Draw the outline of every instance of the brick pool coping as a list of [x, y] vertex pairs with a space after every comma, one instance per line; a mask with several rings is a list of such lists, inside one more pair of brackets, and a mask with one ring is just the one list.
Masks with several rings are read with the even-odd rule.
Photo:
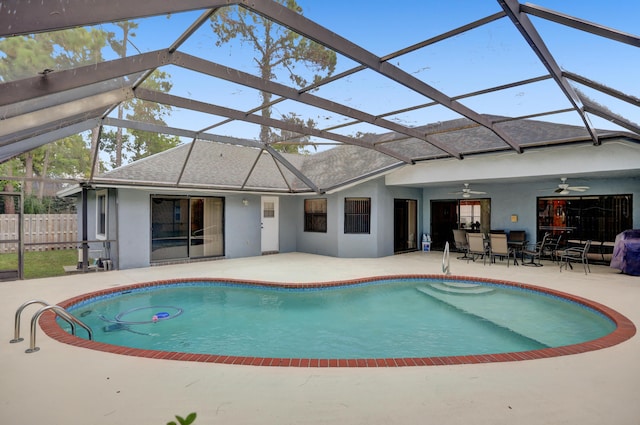
[[622, 343], [635, 335], [636, 331], [635, 325], [625, 316], [602, 304], [574, 295], [546, 288], [515, 282], [465, 276], [447, 276], [432, 274], [413, 274], [370, 277], [360, 279], [315, 283], [283, 283], [217, 278], [194, 278], [174, 279], [142, 283], [101, 290], [77, 296], [59, 303], [60, 307], [67, 308], [90, 299], [124, 291], [189, 282], [213, 282], [255, 286], [260, 287], [276, 287], [285, 289], [324, 288], [364, 284], [382, 280], [403, 279], [440, 279], [481, 282], [530, 290], [559, 297], [588, 307], [604, 315], [615, 323], [616, 328], [613, 332], [597, 339], [577, 344], [529, 351], [457, 356], [389, 358], [342, 359], [295, 358], [271, 358], [190, 353], [150, 350], [119, 346], [93, 341], [77, 337], [66, 332], [57, 323], [55, 314], [49, 310], [41, 316], [39, 323], [44, 332], [50, 337], [60, 342], [74, 346], [117, 354], [158, 359], [241, 365], [289, 367], [384, 367], [431, 366], [488, 363], [530, 360], [570, 355], [603, 349]]

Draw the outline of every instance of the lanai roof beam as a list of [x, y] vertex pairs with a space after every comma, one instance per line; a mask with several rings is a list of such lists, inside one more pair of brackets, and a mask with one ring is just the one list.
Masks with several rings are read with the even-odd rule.
[[239, 3], [233, 0], [201, 0], [159, 1], [136, 1], [118, 2], [116, 7], [113, 2], [101, 0], [86, 0], [80, 1], [58, 0], [38, 1], [40, 2], [18, 1], [8, 1], [0, 2], [0, 37], [7, 36], [24, 35], [98, 24], [108, 22], [113, 22], [204, 9], [214, 9]]
[[520, 8], [520, 3], [516, 0], [498, 0], [498, 2], [505, 11], [515, 26], [546, 68], [575, 109], [580, 116], [595, 146], [600, 145], [597, 133], [584, 111], [584, 106], [580, 98], [573, 88], [562, 75], [562, 71], [527, 15]]
[[353, 145], [375, 150], [397, 159], [406, 163], [412, 163], [411, 159], [398, 153], [381, 148], [376, 148], [373, 144], [354, 138], [324, 131], [313, 128], [296, 125], [279, 120], [268, 118], [253, 114], [248, 115], [241, 111], [225, 107], [167, 94], [141, 88], [138, 88], [135, 92], [137, 98], [150, 101], [221, 116], [260, 125], [264, 125], [282, 129], [296, 133], [305, 134], [336, 141], [341, 143]]
[[228, 81], [262, 91], [266, 91], [279, 96], [306, 104], [352, 118], [360, 122], [364, 122], [420, 139], [457, 158], [461, 159], [461, 154], [441, 143], [430, 140], [422, 133], [414, 129], [386, 120], [356, 109], [319, 97], [306, 93], [301, 93], [297, 90], [272, 81], [268, 81], [244, 72], [186, 54], [180, 52], [172, 58], [176, 63], [183, 67]]
[[532, 4], [521, 4], [520, 9], [522, 12], [551, 21], [580, 30], [623, 43], [631, 45], [636, 47], [640, 47], [640, 37], [610, 28], [594, 23], [554, 11]]
[[327, 47], [408, 88], [433, 100], [467, 118], [478, 123], [491, 131], [517, 152], [521, 154], [522, 150], [516, 141], [499, 129], [494, 127], [487, 118], [471, 109], [453, 100], [448, 96], [426, 83], [411, 75], [352, 42], [275, 2], [254, 2], [250, 4], [241, 4], [245, 7], [293, 30], [298, 33]]

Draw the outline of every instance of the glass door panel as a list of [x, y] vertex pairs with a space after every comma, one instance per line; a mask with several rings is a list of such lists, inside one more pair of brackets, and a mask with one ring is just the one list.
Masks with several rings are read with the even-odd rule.
[[223, 232], [223, 200], [220, 198], [191, 198], [191, 232], [190, 257], [199, 257], [220, 256], [224, 255]]
[[189, 222], [189, 205], [187, 199], [165, 198], [159, 198], [153, 197], [151, 204], [151, 222], [152, 226], [151, 245], [151, 260], [155, 261], [171, 259], [188, 258]]

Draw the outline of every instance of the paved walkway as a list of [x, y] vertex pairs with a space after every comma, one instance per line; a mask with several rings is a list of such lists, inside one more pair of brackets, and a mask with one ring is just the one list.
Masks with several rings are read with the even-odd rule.
[[[27, 299], [38, 298], [55, 303], [79, 294], [126, 284], [180, 277], [223, 277], [282, 282], [313, 282], [407, 273], [441, 273], [441, 252], [413, 253], [377, 259], [342, 259], [296, 253], [60, 277], [0, 283], [0, 322], [4, 340], [0, 340], [0, 423], [87, 425], [117, 424], [160, 425], [194, 411], [199, 415], [194, 425], [231, 424], [475, 424], [593, 424], [638, 425], [640, 416], [640, 339], [637, 335], [628, 341], [607, 349], [569, 356], [520, 362], [451, 366], [386, 368], [287, 368], [241, 366], [157, 360], [115, 355], [69, 346], [50, 339], [38, 329], [38, 353], [24, 354], [29, 342], [10, 344], [13, 333], [13, 316], [17, 307]], [[543, 268], [505, 266], [505, 262], [488, 266], [452, 259], [451, 268], [453, 274], [495, 278], [549, 287], [601, 302], [640, 324], [640, 280], [604, 266], [594, 266], [587, 277], [580, 268], [561, 272], [548, 261]], [[28, 337], [28, 320], [32, 310], [26, 309], [22, 335]]]

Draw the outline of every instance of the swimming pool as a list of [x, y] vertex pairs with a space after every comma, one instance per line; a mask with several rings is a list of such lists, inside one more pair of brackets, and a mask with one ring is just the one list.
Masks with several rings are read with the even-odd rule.
[[[143, 356], [244, 364], [389, 366], [519, 360], [580, 352], [612, 345], [623, 317], [603, 306], [565, 294], [510, 282], [453, 278], [443, 281], [441, 276], [395, 276], [382, 278], [314, 285], [294, 285], [218, 280], [156, 282], [85, 295], [60, 304], [93, 328], [95, 341], [88, 341], [65, 334], [64, 341], [107, 351]], [[49, 335], [56, 329], [42, 324]]]

